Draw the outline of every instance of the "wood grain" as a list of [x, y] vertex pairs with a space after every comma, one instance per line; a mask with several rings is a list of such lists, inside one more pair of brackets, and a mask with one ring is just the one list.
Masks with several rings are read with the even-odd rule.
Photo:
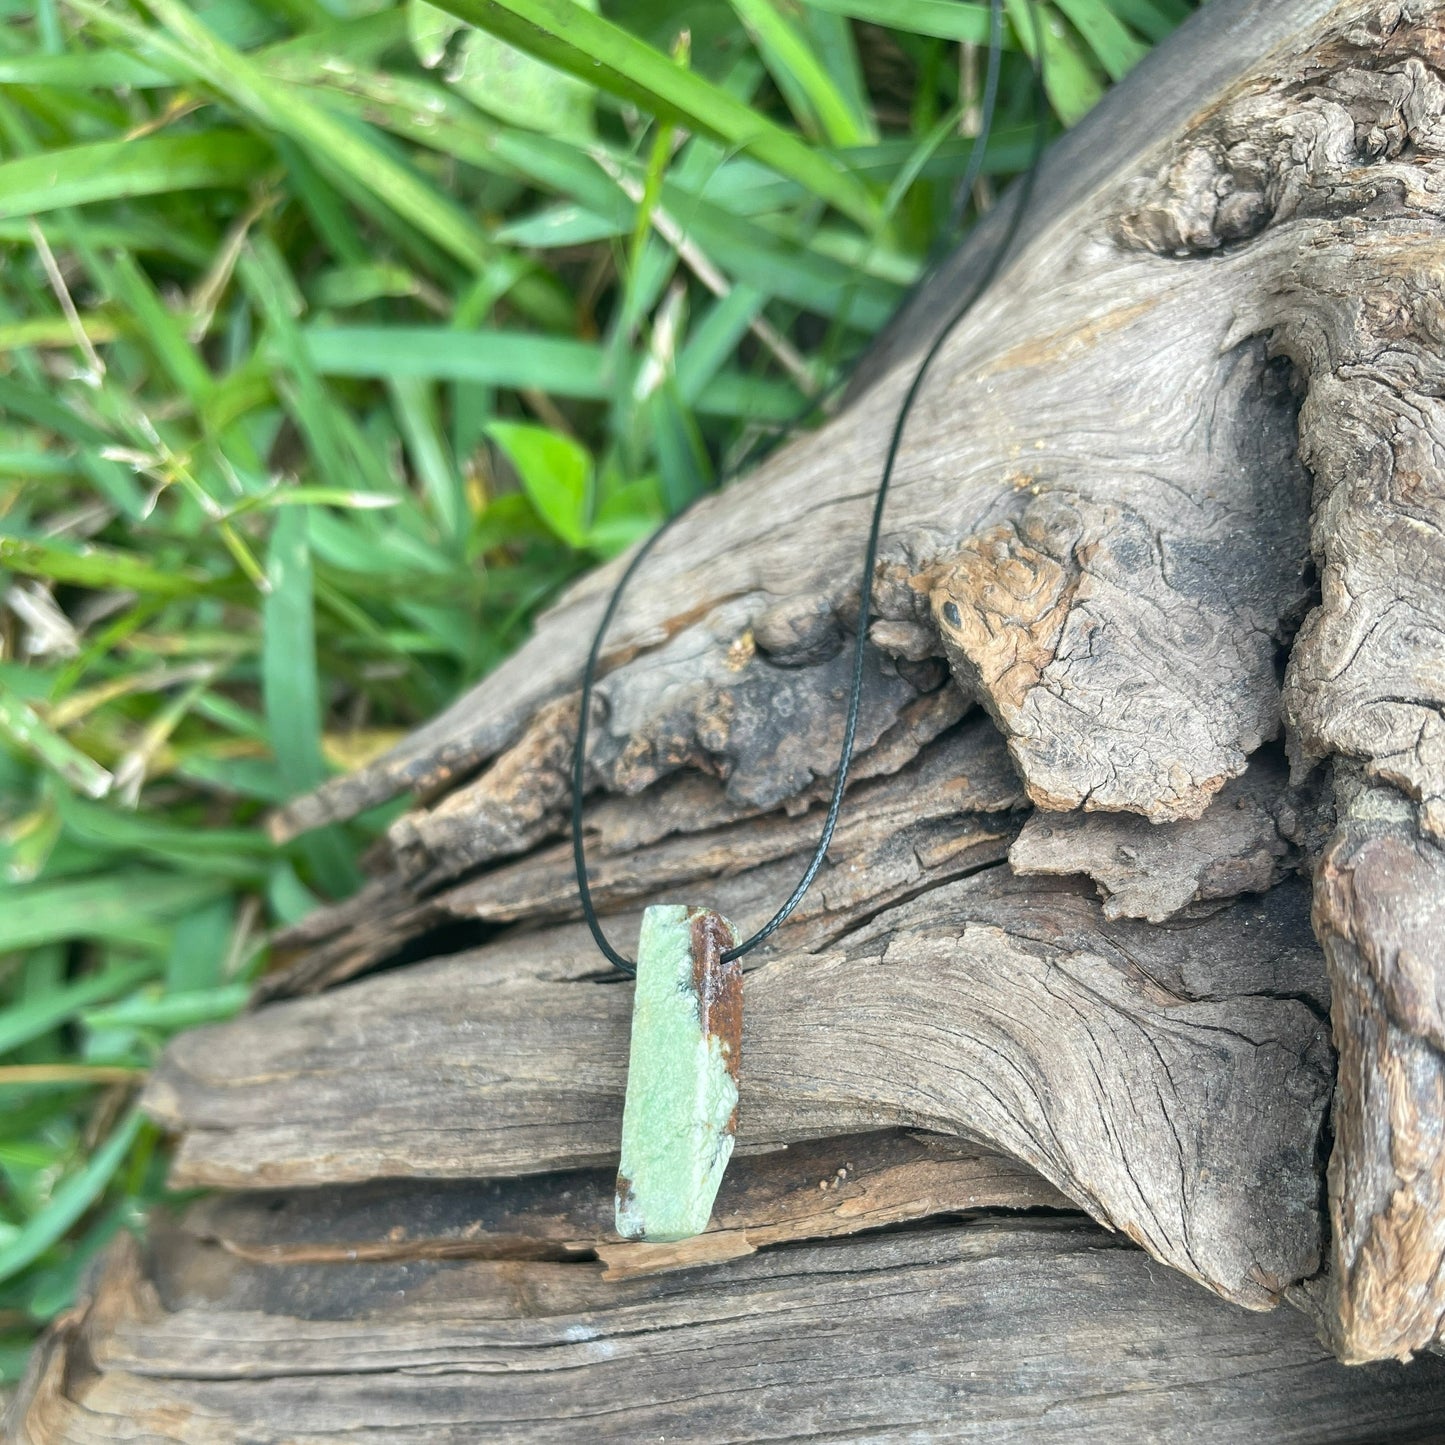
[[1445, 856], [1417, 834], [1404, 801], [1357, 780], [1357, 788], [1316, 876], [1315, 919], [1330, 962], [1341, 1067], [1333, 1122], [1338, 1143], [1330, 1165], [1332, 1252], [1326, 1323], [1344, 1360], [1404, 1357], [1439, 1340], [1445, 1316], [1445, 1144], [1440, 1135], [1445, 1102]]
[[1261, 1316], [1234, 1310], [1096, 1231], [1069, 1221], [995, 1222], [784, 1248], [681, 1274], [606, 1281], [601, 1264], [458, 1260], [271, 1266], [244, 1261], [180, 1232], [145, 1255], [124, 1235], [90, 1301], [54, 1337], [12, 1410], [10, 1437], [20, 1444], [112, 1445], [114, 1441], [312, 1445], [345, 1440], [407, 1445], [657, 1439], [739, 1442], [787, 1438], [966, 1441], [978, 1445], [1232, 1444], [1255, 1439], [1286, 1445], [1381, 1445], [1428, 1438], [1445, 1414], [1445, 1360], [1349, 1369], [1334, 1362], [1293, 1312]]
[[668, 1245], [619, 1240], [613, 1226], [614, 1171], [603, 1169], [480, 1181], [432, 1181], [423, 1191], [414, 1182], [387, 1180], [362, 1185], [207, 1196], [187, 1211], [184, 1229], [198, 1239], [216, 1243], [239, 1258], [274, 1264], [443, 1258], [602, 1258], [607, 1279], [671, 1271], [744, 1256], [778, 1243], [843, 1236], [938, 1216], [992, 1210], [1071, 1210], [1070, 1202], [1017, 1161], [947, 1136], [890, 1131], [814, 1141], [734, 1160], [724, 1178], [712, 1221], [703, 1235]]
[[[1323, 977], [1320, 954], [1296, 948], [1308, 901], [1301, 885], [1223, 907], [1173, 932], [1106, 917], [1088, 890], [1068, 883], [1024, 886], [997, 867], [879, 916], [851, 936], [846, 952], [777, 955], [750, 971], [745, 990], [745, 1081], [738, 1140], [756, 1148], [890, 1124], [964, 1134], [1020, 1159], [1093, 1214], [1225, 1296], [1258, 1308], [1273, 1303], [1282, 1287], [1315, 1272], [1320, 1244], [1315, 1157], [1330, 1089], [1331, 1060], [1324, 1021], [1306, 1002], [1266, 992], [1281, 970]], [[601, 976], [585, 930], [567, 926], [359, 983], [337, 993], [292, 1001], [177, 1039], [149, 1083], [144, 1100], [153, 1115], [182, 1132], [176, 1182], [237, 1187], [312, 1185], [392, 1176], [457, 1177], [528, 1173], [615, 1161], [630, 1012], [630, 986]], [[1234, 992], [1243, 976], [1261, 991]]]
[[1317, 808], [1313, 799], [1288, 788], [1282, 760], [1267, 751], [1254, 756], [1247, 773], [1225, 785], [1199, 819], [1154, 825], [1134, 815], [1073, 812], [1062, 815], [1040, 811], [1032, 815], [1009, 850], [1009, 865], [1021, 875], [1068, 876], [1086, 872], [1098, 885], [1107, 917], [1136, 917], [1160, 924], [1192, 903], [1268, 890], [1296, 867], [1301, 857], [1296, 842], [1307, 834]]

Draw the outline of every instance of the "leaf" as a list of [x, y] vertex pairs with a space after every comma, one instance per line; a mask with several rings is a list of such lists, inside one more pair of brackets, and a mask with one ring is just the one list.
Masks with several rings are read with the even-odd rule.
[[213, 873], [242, 881], [263, 876], [274, 848], [264, 834], [254, 829], [187, 826], [167, 819], [61, 797], [59, 813], [68, 836], [93, 848], [112, 851], [131, 861], [154, 859], [188, 872]]
[[470, 522], [463, 484], [446, 446], [431, 389], [419, 378], [399, 377], [392, 380], [391, 390], [401, 430], [414, 471], [421, 483], [443, 536], [459, 547]]
[[833, 147], [865, 144], [877, 138], [869, 115], [854, 109], [833, 81], [802, 33], [779, 12], [772, 0], [731, 0], [733, 7], [753, 37], [767, 65], [800, 123], [810, 122]]
[[[465, 332], [443, 327], [409, 326], [343, 327], [310, 326], [301, 329], [310, 363], [325, 375], [379, 378], [413, 377], [474, 381], [515, 389], [537, 388], [555, 396], [604, 401], [612, 395], [604, 377], [602, 349], [593, 343], [509, 331]], [[791, 386], [734, 372], [719, 374], [696, 402], [696, 409], [703, 414], [774, 420], [790, 417], [797, 409], [798, 395]]]
[[212, 130], [198, 135], [157, 135], [134, 140], [95, 143], [0, 162], [0, 219], [25, 216], [98, 201], [146, 196], [200, 188], [249, 187], [274, 159], [268, 147], [257, 138], [239, 131]]
[[[483, 110], [506, 122], [534, 131], [584, 142], [593, 136], [593, 91], [588, 84], [543, 62], [481, 30], [469, 26], [424, 0], [410, 0], [407, 10], [413, 45], [423, 64], [432, 69], [445, 63], [445, 76], [452, 88]], [[574, 0], [595, 13], [597, 0]]]
[[1163, 39], [1189, 15], [1191, 6], [1185, 0], [1108, 0], [1110, 9], [1122, 20], [1150, 41], [1156, 43]]
[[[70, 348], [76, 344], [75, 329], [67, 317], [42, 317], [0, 326], [0, 353], [27, 347]], [[78, 317], [80, 327], [92, 344], [98, 345], [115, 339], [122, 331], [121, 325], [105, 317], [92, 314], [83, 314]]]
[[834, 160], [773, 123], [717, 85], [675, 64], [671, 58], [602, 18], [585, 11], [572, 0], [446, 0], [443, 9], [552, 64], [641, 107], [663, 120], [677, 122], [733, 145], [795, 180], [870, 231], [877, 216], [877, 202], [870, 192]]
[[530, 248], [564, 247], [590, 243], [624, 234], [627, 228], [622, 221], [598, 215], [575, 204], [565, 202], [549, 206], [499, 227], [495, 234], [499, 241]]
[[193, 596], [209, 590], [214, 584], [202, 574], [186, 568], [162, 569], [136, 555], [90, 545], [79, 547], [16, 537], [0, 537], [0, 566], [19, 573], [98, 590], [117, 589], [168, 596]]
[[[71, 938], [100, 938], [145, 945], [164, 943], [164, 935], [157, 922], [216, 897], [225, 886], [213, 878], [180, 875], [125, 867], [93, 877], [18, 885], [0, 891], [0, 953]], [[0, 1015], [0, 1040], [4, 1037], [3, 1015]]]
[[151, 88], [170, 83], [170, 78], [163, 72], [134, 57], [113, 51], [100, 51], [86, 53], [49, 55], [0, 55], [0, 84], [110, 89], [118, 87]]
[[1044, 86], [1052, 107], [1066, 126], [1073, 125], [1096, 104], [1102, 94], [1102, 86], [1087, 62], [1079, 52], [1067, 27], [1052, 8], [1032, 0], [1006, 0], [1007, 9], [1015, 32], [1024, 51], [1032, 58], [1037, 58], [1038, 41], [1042, 38], [1044, 54], [1042, 64]]
[[344, 308], [359, 306], [382, 297], [409, 297], [418, 294], [420, 284], [415, 274], [403, 266], [383, 263], [357, 263], [322, 272], [313, 279], [308, 289], [308, 296], [316, 306]]
[[606, 487], [588, 538], [588, 547], [605, 557], [614, 556], [651, 534], [666, 516], [655, 479], [645, 478], [637, 481]]
[[177, 923], [166, 962], [165, 981], [167, 989], [175, 993], [210, 989], [220, 984], [235, 921], [235, 912], [230, 899], [223, 898], [183, 916]]
[[806, 0], [810, 7], [912, 34], [975, 44], [988, 44], [990, 29], [989, 12], [987, 4], [958, 3], [954, 0]]
[[67, 1232], [101, 1194], [135, 1142], [145, 1121], [140, 1109], [133, 1109], [79, 1171], [64, 1180], [54, 1191], [46, 1208], [31, 1217], [13, 1238], [0, 1249], [0, 1280], [8, 1279], [32, 1262]]
[[84, 1010], [80, 1020], [92, 1030], [129, 1029], [159, 1029], [169, 1032], [231, 1017], [245, 1006], [251, 991], [248, 983], [234, 983], [208, 989], [173, 992], [154, 996], [137, 995], [113, 1005]]
[[0, 734], [24, 752], [32, 756], [75, 788], [91, 797], [102, 797], [115, 781], [109, 772], [49, 727], [32, 708], [4, 685], [0, 683]]
[[[321, 750], [322, 720], [315, 645], [311, 557], [308, 539], [308, 512], [299, 508], [283, 508], [277, 513], [267, 554], [268, 592], [263, 601], [262, 688], [268, 729], [281, 778], [292, 792], [302, 792], [319, 784], [327, 776]], [[333, 896], [344, 896], [359, 884], [359, 875], [338, 829], [323, 829], [308, 835], [302, 845], [323, 884]]]
[[249, 498], [228, 509], [224, 515], [229, 519], [251, 512], [298, 506], [328, 506], [346, 510], [372, 511], [392, 508], [401, 504], [402, 498], [396, 495], [322, 486], [282, 486], [260, 495]]
[[545, 428], [521, 423], [491, 422], [485, 430], [512, 463], [524, 490], [535, 508], [554, 533], [570, 546], [578, 548], [586, 545], [592, 499], [593, 464], [589, 453], [574, 440]]
[[1074, 26], [1112, 80], [1120, 80], [1147, 52], [1149, 47], [1133, 36], [1103, 0], [1055, 0], [1058, 8]]
[[40, 806], [11, 820], [0, 832], [0, 854], [4, 859], [4, 876], [11, 883], [31, 882], [41, 874], [60, 836], [62, 826], [60, 817], [52, 799], [46, 799]]
[[158, 965], [147, 961], [115, 966], [0, 1011], [0, 1054], [7, 1053], [28, 1041], [43, 1036], [58, 1025], [78, 1015], [81, 1010], [126, 992], [155, 975]]
[[316, 909], [320, 901], [308, 891], [289, 862], [281, 859], [273, 869], [268, 883], [267, 898], [273, 915], [284, 925], [294, 925]]
[[678, 355], [676, 377], [680, 395], [687, 404], [694, 407], [727, 359], [731, 357], [752, 323], [762, 311], [766, 297], [754, 288], [745, 284], [735, 286], [725, 297], [715, 301], [693, 328]]
[[679, 512], [712, 485], [712, 470], [705, 446], [694, 421], [679, 402], [675, 380], [670, 378], [650, 396], [647, 411], [658, 459], [662, 494], [670, 514]]

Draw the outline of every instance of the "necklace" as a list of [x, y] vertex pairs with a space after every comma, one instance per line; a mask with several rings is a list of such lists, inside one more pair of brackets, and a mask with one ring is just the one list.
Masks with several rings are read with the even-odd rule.
[[[614, 967], [636, 979], [615, 1211], [616, 1229], [625, 1238], [675, 1242], [704, 1231], [734, 1143], [739, 1093], [743, 996], [742, 958], [773, 934], [796, 909], [823, 865], [836, 828], [848, 779], [860, 711], [871, 600], [884, 507], [908, 417], [941, 348], [997, 273], [1019, 229], [1030, 195], [1047, 131], [1048, 112], [1043, 90], [1043, 34], [1033, 0], [1026, 0], [1034, 38], [1035, 132], [1031, 165], [1013, 192], [1013, 206], [996, 247], [921, 358], [895, 416], [867, 534], [846, 719], [834, 785], [817, 844], [799, 883], [771, 919], [745, 940], [730, 921], [708, 907], [656, 905], [645, 908], [635, 963], [612, 947], [600, 923], [588, 883], [583, 831], [587, 735], [597, 669], [605, 637], [629, 583], [676, 516], [641, 545], [614, 588], [593, 639], [584, 670], [573, 762], [571, 824], [575, 869], [582, 912], [597, 946]], [[997, 99], [1003, 0], [990, 0], [989, 60], [980, 124], [959, 191], [961, 211], [980, 174]]]

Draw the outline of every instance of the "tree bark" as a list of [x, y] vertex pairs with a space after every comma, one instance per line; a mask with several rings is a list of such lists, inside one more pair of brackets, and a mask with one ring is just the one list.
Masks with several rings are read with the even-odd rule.
[[[176, 1182], [225, 1189], [148, 1247], [114, 1250], [86, 1306], [57, 1329], [15, 1407], [22, 1438], [323, 1440], [368, 1427], [389, 1441], [630, 1435], [1017, 1440], [1394, 1440], [1445, 1430], [1445, 1365], [1434, 1359], [1346, 1372], [1335, 1361], [1389, 1360], [1435, 1348], [1445, 1314], [1445, 654], [1444, 309], [1445, 5], [1429, 0], [1213, 0], [1045, 159], [1013, 257], [940, 352], [900, 453], [878, 571], [855, 777], [825, 871], [796, 915], [748, 963], [739, 1153], [707, 1235], [675, 1246], [618, 1242], [603, 1207], [618, 1135], [631, 987], [606, 973], [580, 924], [563, 828], [580, 665], [617, 567], [577, 585], [498, 674], [378, 763], [291, 806], [276, 825], [288, 834], [412, 791], [359, 896], [302, 924], [254, 1013], [177, 1039], [147, 1087], [146, 1106], [180, 1135]], [[842, 414], [676, 524], [636, 583], [610, 640], [593, 723], [588, 826], [596, 892], [614, 938], [631, 942], [644, 903], [697, 901], [755, 927], [791, 888], [813, 844], [839, 744], [863, 531], [891, 420], [933, 326], [1004, 227], [1008, 199], [880, 341]]]

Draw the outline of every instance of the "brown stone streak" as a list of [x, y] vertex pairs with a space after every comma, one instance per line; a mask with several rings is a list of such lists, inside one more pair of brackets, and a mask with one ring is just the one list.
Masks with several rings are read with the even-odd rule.
[[[693, 986], [698, 1001], [699, 1017], [704, 1037], [717, 1037], [725, 1065], [736, 1083], [739, 1079], [743, 1018], [743, 978], [740, 960], [724, 961], [723, 954], [737, 944], [737, 935], [731, 924], [714, 911], [706, 908], [690, 908], [688, 914], [692, 942]], [[733, 1132], [736, 1126], [736, 1106], [726, 1131]]]
[[636, 1209], [634, 1181], [620, 1170], [616, 1172], [614, 1194], [614, 1212], [617, 1219], [633, 1215]]

